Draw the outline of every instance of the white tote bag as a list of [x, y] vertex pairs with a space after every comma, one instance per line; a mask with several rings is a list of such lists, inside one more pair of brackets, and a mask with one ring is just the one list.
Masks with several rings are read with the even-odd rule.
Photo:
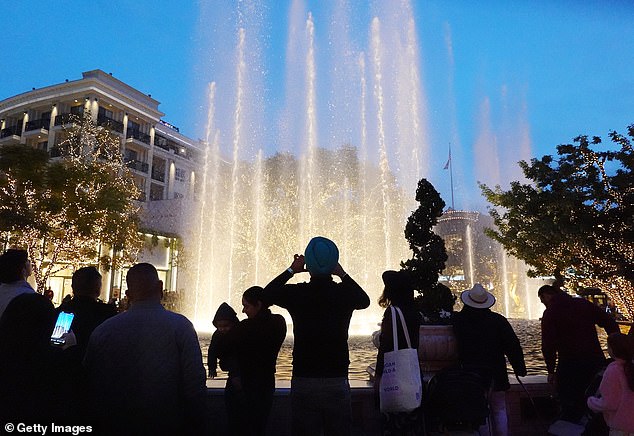
[[[392, 317], [392, 326], [394, 350], [384, 354], [384, 365], [380, 383], [380, 411], [385, 413], [406, 412], [412, 411], [421, 405], [422, 387], [417, 350], [411, 347], [409, 336], [402, 312], [398, 307], [390, 306]], [[402, 327], [408, 348], [398, 350], [397, 313], [400, 318], [400, 323]]]

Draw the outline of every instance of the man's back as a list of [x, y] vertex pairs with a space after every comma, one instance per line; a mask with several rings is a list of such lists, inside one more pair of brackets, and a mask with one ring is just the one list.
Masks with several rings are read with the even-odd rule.
[[39, 293], [24, 293], [12, 299], [0, 319], [0, 419], [8, 420], [25, 419], [48, 419], [53, 416], [51, 411], [55, 404], [57, 389], [57, 362], [54, 358], [55, 349], [50, 346], [50, 338], [55, 322], [55, 313], [52, 303]]
[[264, 290], [273, 303], [288, 310], [293, 320], [294, 343], [293, 356], [293, 375], [303, 377], [346, 377], [349, 363], [348, 344], [348, 329], [353, 310], [366, 308], [369, 304], [369, 298], [360, 286], [349, 276], [345, 276], [341, 283], [335, 283], [329, 275], [325, 278], [311, 278], [311, 282], [295, 284], [281, 284], [273, 282]]
[[241, 321], [235, 330], [234, 340], [236, 341], [237, 355], [240, 367], [240, 375], [244, 385], [253, 386], [265, 385], [274, 379], [277, 357], [281, 346], [285, 338], [287, 329], [284, 317], [278, 314], [273, 314], [266, 308], [260, 310], [257, 316]]
[[0, 317], [2, 316], [6, 308], [12, 300], [16, 297], [25, 293], [34, 294], [35, 292], [31, 286], [25, 280], [22, 280], [11, 283], [0, 283]]
[[171, 434], [182, 433], [184, 428], [198, 425], [195, 421], [185, 422], [186, 415], [204, 403], [206, 394], [205, 377], [200, 348], [194, 328], [185, 317], [165, 310], [158, 302], [145, 301], [135, 303], [128, 311], [107, 320], [96, 329], [90, 339], [84, 363], [87, 369], [93, 394], [98, 401], [97, 408], [108, 416], [107, 430], [114, 432], [123, 431], [129, 435], [141, 430], [146, 434]]
[[[596, 325], [605, 329], [608, 334], [619, 330], [615, 320], [597, 306], [581, 298], [574, 298], [562, 292], [552, 297], [552, 302], [543, 313], [542, 322], [542, 344], [547, 360], [550, 353], [556, 351], [561, 359], [603, 359], [604, 355], [597, 336]], [[547, 365], [552, 363], [548, 360]]]
[[488, 309], [475, 309], [466, 305], [460, 312], [454, 314], [453, 326], [458, 342], [458, 348], [461, 362], [465, 364], [487, 368], [492, 372], [495, 390], [506, 390], [510, 387], [507, 373], [505, 356], [507, 356], [514, 370], [521, 374], [527, 372], [520, 342], [508, 321], [505, 317]]

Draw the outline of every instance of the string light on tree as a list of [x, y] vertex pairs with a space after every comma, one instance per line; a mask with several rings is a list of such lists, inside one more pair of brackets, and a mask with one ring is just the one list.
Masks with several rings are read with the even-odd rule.
[[[60, 153], [60, 158], [50, 159], [46, 152], [22, 145], [3, 147], [0, 151], [0, 229], [10, 234], [10, 245], [26, 248], [33, 266], [33, 272], [39, 290], [44, 289], [50, 277], [64, 269], [87, 263], [99, 264], [107, 268], [118, 268], [124, 263], [134, 262], [143, 242], [139, 234], [138, 207], [135, 202], [140, 193], [122, 157], [120, 139], [108, 130], [94, 124], [88, 111], [81, 117], [74, 117], [64, 127], [64, 140], [55, 146]], [[113, 249], [115, 256], [103, 255]]]

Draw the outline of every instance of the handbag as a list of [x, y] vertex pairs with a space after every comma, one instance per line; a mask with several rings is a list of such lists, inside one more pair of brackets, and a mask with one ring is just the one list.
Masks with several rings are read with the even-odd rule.
[[[379, 389], [380, 411], [384, 413], [410, 412], [421, 406], [422, 392], [422, 385], [417, 350], [411, 347], [409, 335], [402, 312], [398, 307], [390, 306], [392, 317], [392, 326], [394, 350], [384, 353], [384, 364]], [[398, 349], [397, 315], [400, 319], [400, 323], [402, 327], [408, 348]]]

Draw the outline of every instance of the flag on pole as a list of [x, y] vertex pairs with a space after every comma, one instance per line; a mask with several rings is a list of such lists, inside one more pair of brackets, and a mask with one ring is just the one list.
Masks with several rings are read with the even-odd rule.
[[449, 169], [449, 166], [451, 162], [451, 152], [449, 152], [449, 155], [448, 160], [445, 165], [443, 169], [445, 170]]

